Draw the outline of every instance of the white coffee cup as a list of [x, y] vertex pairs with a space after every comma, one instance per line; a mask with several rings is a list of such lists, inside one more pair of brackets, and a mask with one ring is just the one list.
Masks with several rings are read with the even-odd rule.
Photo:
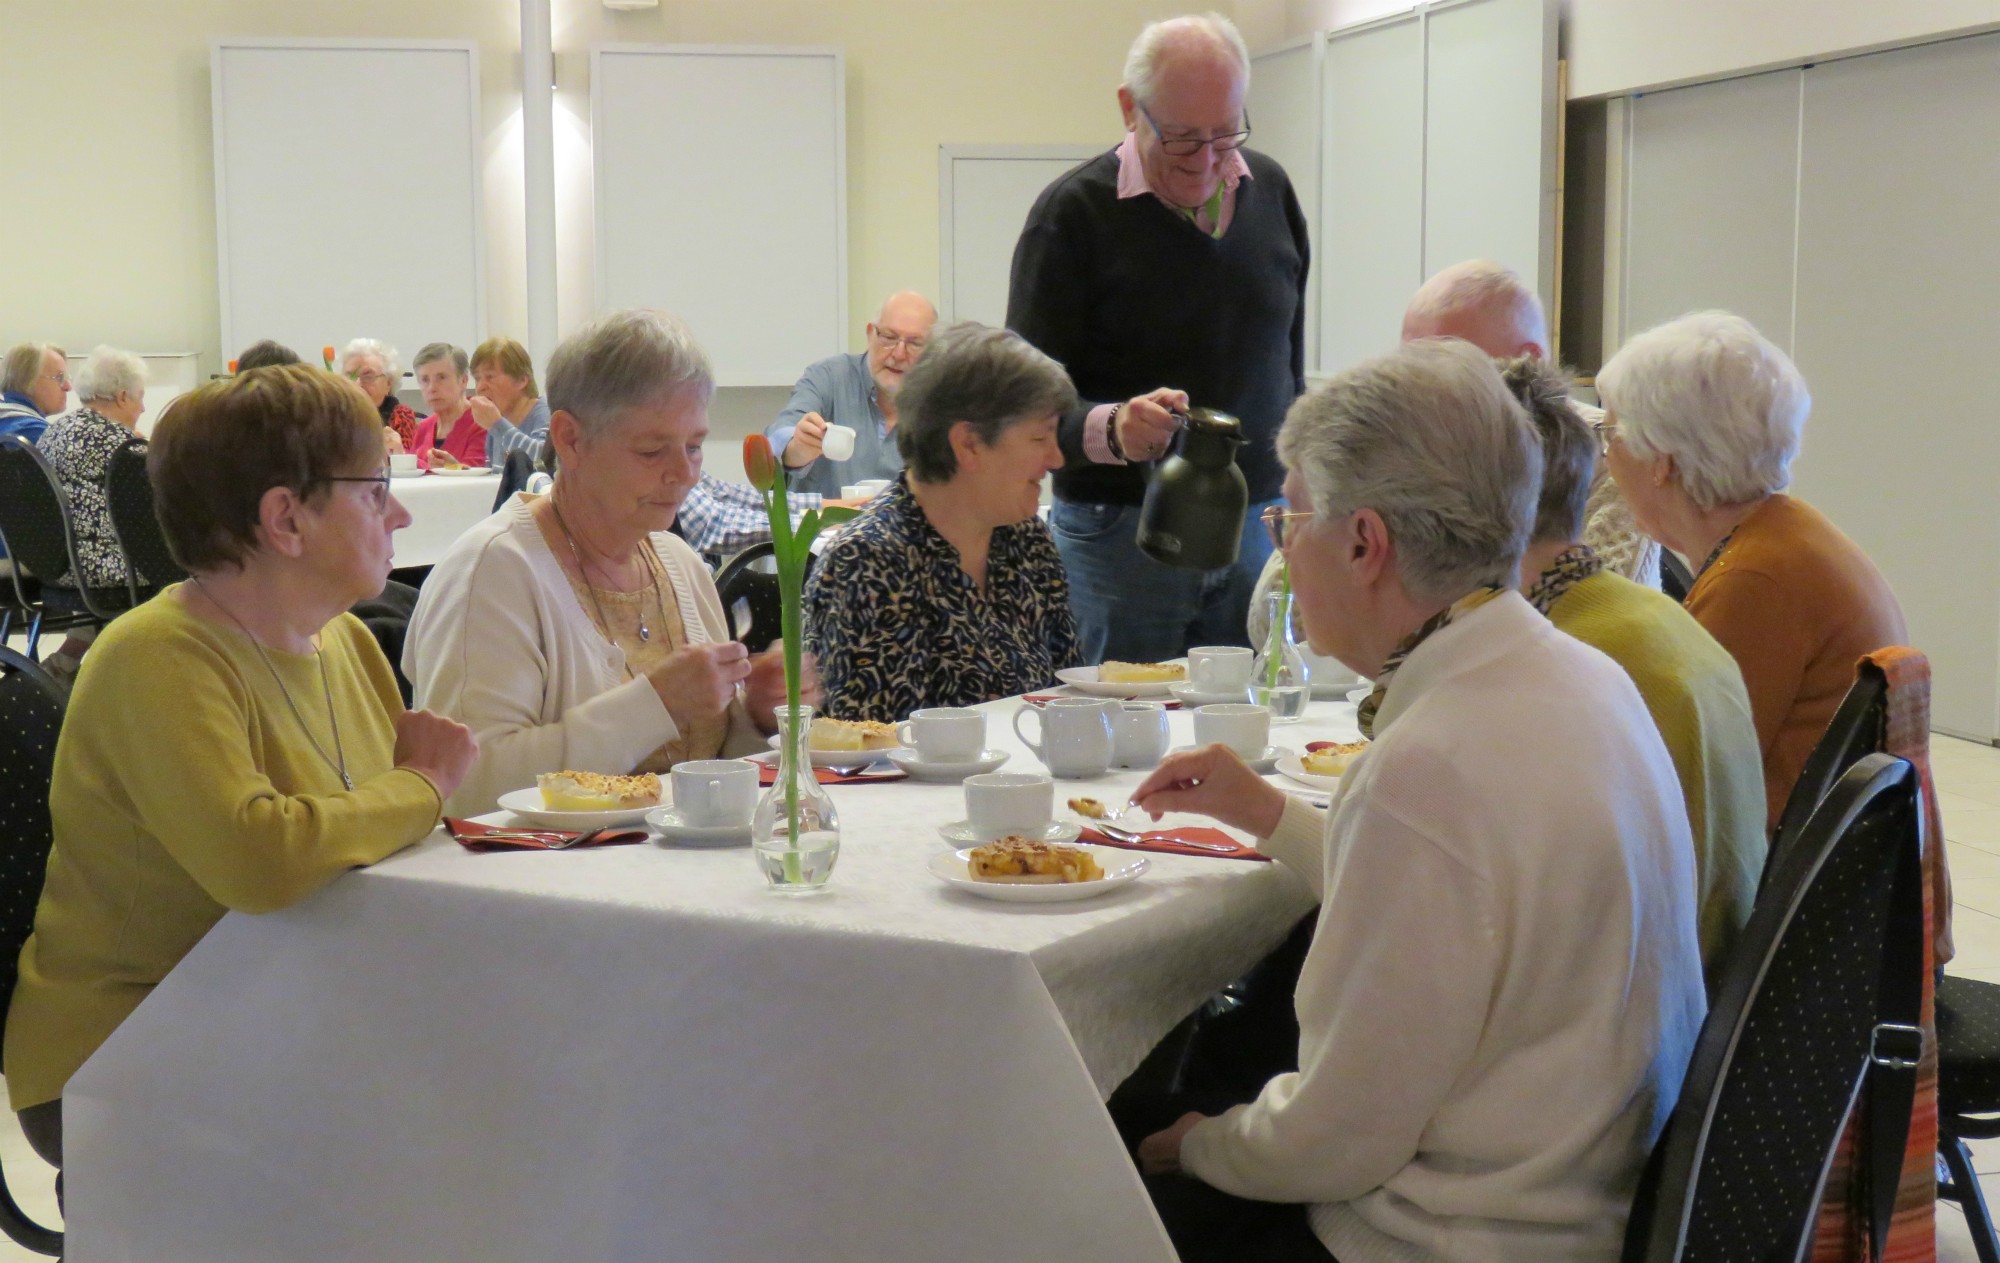
[[842, 485], [839, 498], [850, 501], [866, 499], [869, 495], [864, 488], [858, 485]]
[[[1038, 711], [1026, 704], [1014, 715], [1013, 726], [1016, 735], [1033, 750], [1054, 775], [1067, 778], [1097, 777], [1109, 769], [1113, 756], [1112, 716], [1120, 704], [1114, 700], [1095, 698], [1055, 698]], [[1031, 740], [1021, 728], [1022, 719], [1031, 714], [1038, 715], [1041, 741]]]
[[1164, 758], [1169, 746], [1169, 728], [1164, 704], [1156, 702], [1126, 701], [1112, 715], [1115, 757], [1118, 766], [1130, 768], [1150, 768]]
[[862, 495], [871, 499], [885, 491], [893, 484], [893, 480], [883, 479], [871, 479], [862, 481], [855, 485]]
[[1270, 711], [1264, 706], [1240, 703], [1226, 703], [1198, 707], [1193, 714], [1194, 739], [1197, 746], [1221, 743], [1241, 756], [1251, 758], [1261, 755], [1269, 743]]
[[684, 823], [699, 827], [748, 826], [754, 810], [759, 787], [759, 767], [747, 759], [683, 761], [670, 772], [674, 809]]
[[1254, 653], [1247, 647], [1213, 646], [1192, 648], [1188, 654], [1188, 678], [1198, 689], [1211, 692], [1224, 692], [1247, 688], [1254, 665]]
[[979, 757], [984, 748], [986, 729], [986, 713], [975, 709], [958, 707], [936, 707], [917, 710], [898, 726], [898, 740], [905, 746], [914, 750], [922, 761], [935, 763], [970, 762]]
[[419, 462], [418, 455], [414, 453], [393, 453], [388, 456], [389, 467], [392, 473], [409, 473], [416, 472], [419, 468]]
[[823, 456], [834, 461], [846, 461], [854, 455], [857, 433], [850, 427], [829, 423], [821, 440]]
[[989, 841], [1010, 834], [1038, 835], [1052, 819], [1054, 802], [1053, 779], [1045, 774], [1017, 773], [988, 773], [969, 777], [963, 782], [968, 822], [981, 841]]

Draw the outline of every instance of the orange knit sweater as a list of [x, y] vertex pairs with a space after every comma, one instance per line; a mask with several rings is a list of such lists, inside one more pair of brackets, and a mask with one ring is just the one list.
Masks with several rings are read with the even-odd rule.
[[1763, 757], [1768, 829], [1774, 830], [1799, 773], [1855, 679], [1861, 657], [1887, 646], [1909, 644], [1904, 616], [1888, 583], [1860, 548], [1820, 512], [1801, 501], [1777, 493], [1742, 522], [1717, 560], [1700, 576], [1686, 598], [1685, 606], [1737, 661], [1744, 678]]

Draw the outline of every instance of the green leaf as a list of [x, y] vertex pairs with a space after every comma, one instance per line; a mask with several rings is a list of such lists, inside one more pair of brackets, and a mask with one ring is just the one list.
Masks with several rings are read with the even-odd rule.
[[820, 510], [822, 526], [845, 522], [861, 515], [862, 510], [850, 507], [832, 506], [825, 506]]

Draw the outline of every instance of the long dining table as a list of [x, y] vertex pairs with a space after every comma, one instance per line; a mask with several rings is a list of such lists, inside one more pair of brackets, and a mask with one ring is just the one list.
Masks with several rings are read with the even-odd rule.
[[498, 493], [500, 470], [492, 469], [464, 475], [427, 474], [420, 477], [395, 477], [390, 490], [411, 514], [412, 522], [394, 536], [394, 566], [403, 568], [435, 565], [466, 530], [491, 514]]
[[[1279, 864], [1155, 854], [1139, 880], [1086, 902], [1024, 905], [969, 897], [928, 872], [944, 824], [965, 817], [961, 786], [911, 781], [831, 786], [843, 835], [830, 887], [807, 897], [767, 892], [748, 849], [676, 849], [653, 843], [578, 851], [473, 854], [441, 832], [279, 914], [226, 916], [72, 1080], [66, 1095], [69, 1257], [78, 1263], [258, 1260], [507, 1259], [885, 1260], [1166, 1262], [1175, 1256], [1101, 1102], [1183, 1016], [1270, 951], [1313, 905], [1305, 884]], [[1315, 700], [1301, 723], [1271, 729], [1280, 747], [1356, 736], [1352, 704]], [[989, 703], [988, 745], [1011, 755], [1003, 770], [1044, 770], [1008, 723], [1021, 700]], [[1144, 773], [1120, 768], [1094, 779], [1056, 781], [1058, 816], [1072, 794], [1122, 803]], [[1192, 739], [1190, 714], [1169, 715], [1176, 745]]]

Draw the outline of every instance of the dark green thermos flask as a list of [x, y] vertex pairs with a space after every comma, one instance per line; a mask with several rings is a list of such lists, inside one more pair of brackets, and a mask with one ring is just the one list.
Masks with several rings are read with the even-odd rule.
[[1142, 550], [1155, 559], [1182, 569], [1208, 570], [1232, 565], [1238, 557], [1248, 500], [1247, 482], [1235, 462], [1236, 449], [1245, 441], [1238, 417], [1201, 408], [1190, 409], [1181, 431], [1178, 450], [1154, 470], [1144, 497], [1136, 541]]

